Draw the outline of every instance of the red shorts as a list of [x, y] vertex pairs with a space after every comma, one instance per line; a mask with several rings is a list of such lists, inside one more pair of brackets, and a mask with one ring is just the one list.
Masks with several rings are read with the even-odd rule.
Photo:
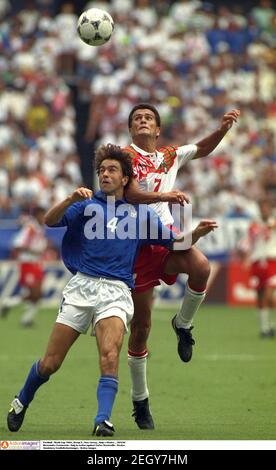
[[256, 289], [260, 290], [266, 287], [276, 287], [276, 259], [268, 259], [254, 262], [251, 267], [251, 273], [250, 285]]
[[171, 285], [175, 283], [178, 275], [169, 275], [164, 273], [164, 271], [168, 256], [170, 255], [171, 251], [164, 247], [157, 245], [144, 245], [139, 252], [134, 269], [135, 285], [134, 292], [137, 293], [143, 292], [152, 287], [160, 285], [160, 280], [163, 280], [166, 284]]
[[38, 284], [40, 284], [44, 276], [42, 265], [38, 263], [21, 263], [20, 268], [20, 273], [19, 284], [22, 286], [30, 288], [34, 287]]

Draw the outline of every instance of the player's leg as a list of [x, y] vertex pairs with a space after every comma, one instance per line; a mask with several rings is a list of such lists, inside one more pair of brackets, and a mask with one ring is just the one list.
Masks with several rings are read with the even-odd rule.
[[266, 302], [269, 314], [269, 336], [274, 338], [275, 334], [275, 325], [273, 319], [273, 313], [275, 306], [275, 300], [276, 278], [276, 260], [272, 259], [274, 260], [268, 260], [267, 273], [266, 285], [265, 294], [265, 302]]
[[154, 429], [154, 423], [149, 408], [149, 392], [147, 384], [147, 358], [148, 354], [147, 347], [147, 340], [150, 332], [151, 324], [151, 313], [153, 301], [153, 287], [143, 292], [137, 293], [133, 293], [134, 311], [134, 315], [130, 325], [131, 332], [128, 345], [128, 363], [130, 368], [132, 387], [131, 392], [134, 410], [134, 414], [135, 420], [139, 428], [144, 429]]
[[14, 297], [8, 297], [1, 299], [0, 304], [0, 318], [6, 318], [12, 309], [17, 306], [23, 303], [24, 301], [24, 308], [25, 306], [25, 299], [26, 295], [23, 295], [21, 291], [27, 287], [25, 284], [25, 276], [26, 264], [22, 263], [18, 266], [19, 270], [19, 279], [20, 293], [18, 296]]
[[123, 342], [123, 339], [125, 331], [125, 325], [121, 317], [115, 316], [111, 316], [106, 318], [101, 319], [96, 323], [95, 330], [99, 355], [99, 362], [101, 374], [99, 381], [97, 390], [98, 410], [94, 422], [94, 429], [93, 433], [99, 436], [112, 436], [114, 433], [113, 425], [109, 421], [118, 388], [118, 376], [119, 356]]
[[28, 294], [24, 298], [24, 307], [21, 319], [21, 326], [28, 327], [33, 325], [34, 319], [37, 314], [39, 307], [39, 302], [42, 296], [42, 285], [44, 274], [42, 266], [38, 263], [23, 263], [21, 269], [20, 282], [21, 286], [28, 289]]
[[64, 359], [69, 349], [78, 337], [80, 333], [67, 325], [56, 323], [53, 328], [44, 357], [33, 364], [30, 370], [24, 385], [12, 403], [11, 408], [8, 414], [7, 421], [9, 430], [15, 432], [19, 430], [23, 422], [26, 411], [34, 396], [39, 387], [49, 380], [50, 375], [57, 371]]
[[7, 297], [0, 300], [0, 319], [2, 319], [7, 318], [7, 317], [12, 309], [17, 306], [21, 304], [23, 299], [22, 298], [21, 296], [17, 296], [15, 297]]
[[273, 304], [273, 291], [275, 288], [275, 274], [274, 262], [267, 260], [265, 263], [261, 261], [252, 262], [250, 275], [251, 285], [255, 288], [257, 296], [257, 309], [259, 324], [260, 337], [265, 338], [272, 337], [275, 333], [274, 326], [272, 322], [272, 313], [271, 308]]
[[191, 249], [181, 252], [175, 252], [168, 255], [164, 269], [165, 274], [173, 275], [179, 273], [188, 273], [188, 278], [183, 301], [179, 311], [173, 319], [172, 324], [174, 330], [177, 336], [178, 342], [178, 353], [182, 361], [189, 362], [192, 356], [192, 347], [194, 343], [191, 332], [193, 319], [198, 309], [205, 297], [207, 281], [210, 273], [210, 266], [207, 259], [194, 245]]
[[260, 334], [260, 338], [265, 338], [269, 336], [269, 316], [268, 305], [266, 304], [265, 297], [265, 289], [264, 287], [260, 287], [256, 290], [257, 296], [257, 304]]
[[258, 292], [258, 310], [260, 326], [260, 335], [262, 338], [271, 337], [275, 337], [275, 329], [272, 317], [272, 312], [274, 304], [274, 287], [270, 286], [265, 286], [262, 290]]
[[[273, 313], [275, 305], [275, 285], [274, 285], [267, 287], [267, 301], [269, 312], [269, 323], [270, 327], [269, 331], [270, 337], [274, 337], [275, 335], [275, 325], [273, 317]], [[274, 282], [273, 285], [275, 282], [274, 280]]]
[[68, 325], [60, 323], [55, 323], [48, 343], [46, 351], [43, 357], [39, 363], [39, 373], [44, 376], [50, 376], [58, 370], [62, 364], [68, 352], [73, 344], [79, 336], [80, 332]]

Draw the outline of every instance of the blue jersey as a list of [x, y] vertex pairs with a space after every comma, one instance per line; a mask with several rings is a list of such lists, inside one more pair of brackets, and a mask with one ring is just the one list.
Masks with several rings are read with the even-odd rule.
[[142, 244], [147, 243], [165, 246], [169, 248], [174, 240], [174, 233], [163, 225], [155, 212], [146, 205], [130, 205], [124, 200], [114, 200], [114, 198], [108, 198], [100, 190], [92, 199], [74, 203], [66, 211], [60, 222], [54, 226], [66, 226], [67, 230], [64, 236], [62, 244], [62, 256], [65, 266], [74, 274], [78, 272], [96, 277], [102, 277], [120, 280], [126, 283], [130, 288], [134, 287], [133, 275], [134, 265], [137, 253]]

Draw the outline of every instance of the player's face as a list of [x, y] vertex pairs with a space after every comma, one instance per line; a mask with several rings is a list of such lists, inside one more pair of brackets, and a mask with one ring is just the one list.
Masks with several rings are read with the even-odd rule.
[[136, 137], [144, 136], [157, 138], [160, 133], [160, 129], [157, 125], [155, 115], [152, 110], [146, 109], [138, 109], [133, 113], [132, 118], [131, 124], [130, 133], [133, 139]]
[[100, 188], [105, 194], [110, 195], [114, 195], [117, 197], [122, 197], [124, 189], [124, 187], [127, 183], [129, 177], [123, 176], [121, 165], [117, 160], [107, 159], [101, 163], [99, 170], [99, 180]]

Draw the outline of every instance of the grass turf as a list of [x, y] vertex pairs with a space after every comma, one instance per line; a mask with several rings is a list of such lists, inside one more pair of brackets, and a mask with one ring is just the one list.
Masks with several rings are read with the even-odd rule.
[[[150, 355], [148, 363], [148, 372], [151, 408], [156, 427], [155, 431], [140, 431], [131, 416], [130, 382], [127, 364], [127, 337], [121, 354], [119, 390], [111, 418], [116, 430], [114, 438], [122, 440], [266, 440], [275, 439], [276, 419], [276, 396], [275, 351], [276, 339], [259, 339], [255, 309], [243, 308], [237, 309], [221, 306], [203, 306], [196, 317], [194, 335], [196, 342], [192, 361], [188, 364], [182, 363], [176, 354], [176, 338], [170, 323], [175, 310], [155, 309], [153, 316], [153, 324], [149, 345]], [[94, 337], [81, 336], [70, 351], [61, 369], [38, 392], [26, 415], [23, 426], [18, 433], [10, 433], [6, 426], [6, 415], [12, 398], [21, 388], [32, 363], [43, 354], [51, 328], [56, 316], [56, 309], [44, 309], [40, 311], [36, 327], [23, 330], [19, 325], [20, 312], [15, 308], [8, 317], [0, 322], [1, 351], [0, 356], [1, 377], [0, 400], [0, 440], [84, 440], [91, 439], [92, 423], [97, 408], [96, 389], [99, 375], [97, 351]]]

